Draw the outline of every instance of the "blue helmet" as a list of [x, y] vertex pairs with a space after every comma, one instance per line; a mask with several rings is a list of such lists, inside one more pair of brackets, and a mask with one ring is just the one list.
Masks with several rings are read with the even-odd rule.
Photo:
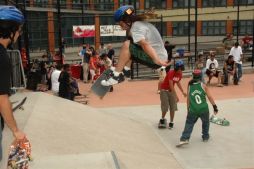
[[128, 5], [124, 5], [126, 6], [123, 6], [117, 9], [114, 14], [114, 19], [116, 22], [120, 22], [124, 17], [133, 15], [134, 14], [134, 10], [133, 6]]
[[16, 22], [20, 24], [23, 24], [24, 22], [24, 17], [21, 11], [16, 8], [17, 7], [11, 6], [0, 6], [0, 20], [3, 21], [12, 21]]
[[177, 60], [175, 63], [175, 70], [180, 70], [178, 69], [184, 70], [184, 62], [181, 60]]

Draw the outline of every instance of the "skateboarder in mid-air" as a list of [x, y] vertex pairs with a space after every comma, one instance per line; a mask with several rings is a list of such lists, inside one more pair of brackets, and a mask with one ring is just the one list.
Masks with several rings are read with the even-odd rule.
[[189, 140], [194, 126], [198, 119], [199, 118], [201, 119], [202, 123], [202, 138], [205, 143], [209, 140], [209, 110], [208, 105], [206, 99], [206, 95], [210, 102], [213, 106], [214, 111], [214, 115], [218, 113], [218, 109], [215, 103], [213, 98], [210, 93], [208, 87], [207, 89], [206, 85], [201, 82], [202, 77], [202, 73], [201, 70], [197, 69], [193, 71], [193, 79], [189, 82], [188, 86], [187, 95], [187, 110], [188, 112], [185, 124], [185, 126], [184, 130], [180, 139], [180, 143], [176, 146], [179, 147], [189, 143]]
[[[14, 137], [18, 140], [22, 140], [25, 138], [25, 134], [18, 128], [15, 120], [13, 115], [11, 103], [9, 99], [10, 84], [11, 70], [11, 64], [6, 50], [8, 45], [11, 45], [16, 42], [18, 38], [22, 33], [22, 26], [24, 22], [24, 18], [22, 13], [16, 8], [12, 6], [0, 6], [0, 78], [1, 76], [0, 83], [0, 107], [1, 115], [6, 123], [13, 133]], [[1, 144], [2, 140], [2, 128], [0, 128], [0, 162], [2, 158], [2, 148]]]
[[157, 29], [150, 23], [144, 21], [145, 17], [141, 15], [135, 15], [133, 6], [126, 5], [121, 7], [115, 12], [114, 17], [115, 21], [120, 25], [122, 29], [127, 31], [128, 36], [128, 40], [124, 42], [121, 48], [118, 62], [116, 68], [111, 70], [114, 72], [112, 77], [106, 80], [101, 81], [102, 86], [108, 86], [117, 84], [125, 80], [123, 76], [130, 77], [130, 68], [132, 60], [135, 60], [152, 68], [158, 68], [162, 66], [168, 66], [171, 64], [167, 62], [168, 57], [166, 49], [164, 48], [164, 44], [162, 39]]

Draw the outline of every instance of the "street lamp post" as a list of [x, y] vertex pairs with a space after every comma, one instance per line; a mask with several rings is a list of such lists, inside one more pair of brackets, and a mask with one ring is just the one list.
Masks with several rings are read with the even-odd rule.
[[58, 26], [58, 31], [59, 47], [59, 53], [61, 61], [62, 64], [63, 62], [63, 53], [62, 48], [63, 50], [62, 36], [61, 21], [61, 11], [60, 0], [57, 0], [57, 10]]
[[198, 15], [198, 0], [195, 0], [195, 60], [196, 62], [197, 48], [197, 31], [198, 21], [197, 23]]

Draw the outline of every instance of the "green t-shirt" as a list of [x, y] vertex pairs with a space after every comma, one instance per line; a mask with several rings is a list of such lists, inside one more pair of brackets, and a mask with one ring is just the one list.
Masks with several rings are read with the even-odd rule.
[[209, 112], [208, 103], [207, 105], [206, 97], [206, 93], [203, 88], [201, 82], [197, 82], [190, 85], [189, 86], [189, 94], [188, 92], [189, 98], [189, 109], [190, 113], [197, 114], [195, 115], [200, 115], [200, 114], [205, 112]]

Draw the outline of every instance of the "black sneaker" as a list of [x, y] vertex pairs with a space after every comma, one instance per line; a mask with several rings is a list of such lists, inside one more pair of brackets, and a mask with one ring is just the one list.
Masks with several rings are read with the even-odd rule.
[[165, 119], [160, 119], [158, 126], [158, 128], [166, 128], [167, 126], [167, 120]]
[[208, 142], [209, 138], [204, 139], [203, 137], [203, 142]]
[[123, 82], [124, 80], [125, 79], [123, 74], [121, 73], [120, 72], [119, 76], [114, 76], [112, 72], [112, 76], [108, 79], [107, 80], [103, 80], [101, 81], [101, 85], [105, 86], [109, 86], [117, 84]]
[[172, 123], [171, 121], [169, 124], [169, 129], [172, 129], [174, 125], [173, 121]]
[[130, 78], [131, 76], [131, 70], [127, 70], [123, 69], [123, 73], [126, 78]]

